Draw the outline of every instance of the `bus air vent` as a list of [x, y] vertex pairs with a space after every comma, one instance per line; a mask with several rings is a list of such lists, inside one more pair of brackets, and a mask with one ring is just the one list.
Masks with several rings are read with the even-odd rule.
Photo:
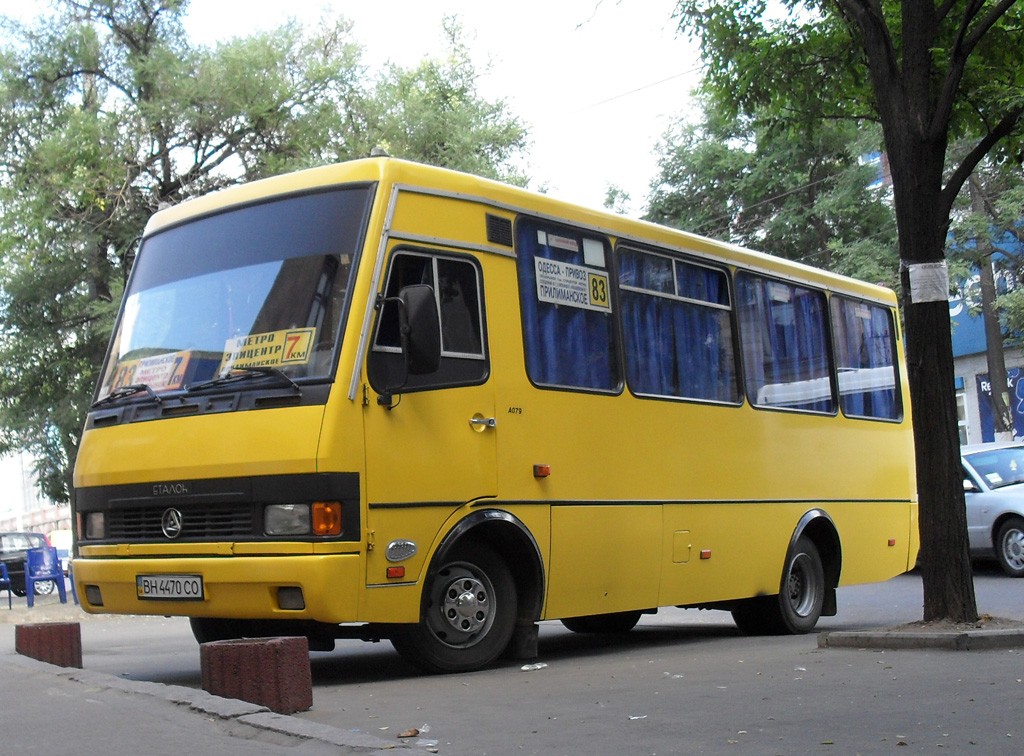
[[489, 214], [486, 215], [487, 237], [488, 241], [497, 244], [509, 247], [513, 247], [512, 223], [509, 219]]

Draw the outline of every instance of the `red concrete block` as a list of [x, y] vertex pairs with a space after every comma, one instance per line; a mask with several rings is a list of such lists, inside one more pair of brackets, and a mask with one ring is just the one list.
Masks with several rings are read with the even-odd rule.
[[308, 640], [304, 637], [275, 637], [218, 641], [200, 644], [202, 688], [214, 695], [242, 700], [266, 707], [277, 713], [288, 714], [312, 708], [312, 692]]
[[54, 623], [22, 624], [16, 626], [15, 649], [17, 653], [59, 666], [82, 668], [82, 652], [80, 623]]

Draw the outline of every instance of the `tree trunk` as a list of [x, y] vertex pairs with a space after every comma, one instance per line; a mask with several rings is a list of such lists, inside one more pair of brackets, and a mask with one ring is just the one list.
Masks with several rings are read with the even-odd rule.
[[972, 622], [978, 619], [967, 537], [965, 508], [959, 447], [949, 311], [946, 301], [918, 303], [910, 301], [909, 275], [905, 270], [903, 276], [907, 355], [913, 416], [919, 504], [920, 558], [924, 599], [924, 621], [947, 619], [956, 622]]
[[[986, 234], [976, 238], [976, 263], [979, 268], [979, 279], [986, 346], [987, 369], [990, 388], [990, 398], [994, 427], [995, 441], [1012, 441], [1014, 429], [1012, 414], [1009, 405], [1008, 381], [1004, 354], [1002, 329], [996, 305], [996, 289], [993, 268], [993, 249]], [[987, 216], [985, 202], [977, 177], [972, 176], [968, 183], [973, 212], [983, 217]]]
[[988, 378], [990, 385], [990, 398], [994, 427], [994, 436], [996, 441], [1012, 441], [1014, 429], [1012, 416], [1009, 405], [1008, 380], [1003, 347], [1003, 336], [998, 312], [996, 308], [996, 290], [993, 273], [991, 253], [979, 255], [979, 272], [982, 308], [986, 343], [986, 351]]
[[887, 133], [887, 146], [898, 145], [896, 151], [890, 151], [899, 234], [907, 359], [913, 415], [921, 545], [920, 562], [922, 577], [925, 621], [947, 619], [956, 622], [974, 622], [978, 618], [968, 546], [965, 503], [960, 456], [947, 281], [930, 287], [919, 286], [927, 272], [945, 272], [945, 237], [949, 222], [948, 215], [942, 216], [939, 195], [946, 143], [928, 143], [907, 133]]

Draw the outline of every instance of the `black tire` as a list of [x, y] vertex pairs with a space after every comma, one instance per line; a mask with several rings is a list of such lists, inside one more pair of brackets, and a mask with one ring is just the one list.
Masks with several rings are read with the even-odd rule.
[[199, 644], [224, 640], [230, 640], [248, 637], [255, 637], [253, 623], [241, 620], [199, 617], [190, 617], [189, 622], [194, 637]]
[[787, 554], [778, 595], [758, 597], [746, 600], [735, 606], [732, 611], [733, 619], [741, 631], [750, 635], [806, 634], [813, 629], [821, 615], [826, 590], [823, 567], [819, 552], [813, 542], [805, 536], [800, 536]]
[[562, 624], [571, 631], [577, 633], [604, 634], [616, 634], [628, 632], [637, 624], [641, 616], [641, 611], [628, 611], [615, 613], [585, 616], [562, 619]]
[[768, 635], [779, 634], [778, 625], [772, 621], [773, 613], [778, 611], [772, 607], [777, 607], [778, 601], [778, 596], [762, 596], [741, 601], [734, 605], [731, 612], [734, 622], [742, 633], [746, 635]]
[[466, 544], [449, 554], [440, 568], [429, 577], [423, 592], [420, 623], [394, 626], [389, 639], [401, 656], [416, 667], [431, 673], [467, 672], [483, 668], [495, 660], [504, 652], [512, 637], [517, 613], [517, 596], [512, 575], [504, 561], [489, 548], [481, 544]]
[[1013, 517], [1004, 522], [1000, 527], [995, 542], [995, 550], [997, 559], [1004, 573], [1012, 577], [1024, 577], [1024, 519], [1017, 517]]
[[313, 622], [284, 620], [254, 619], [233, 619], [193, 617], [188, 619], [194, 637], [199, 644], [210, 642], [248, 638], [292, 637], [303, 636], [307, 638], [309, 651], [332, 651], [336, 645], [330, 626]]

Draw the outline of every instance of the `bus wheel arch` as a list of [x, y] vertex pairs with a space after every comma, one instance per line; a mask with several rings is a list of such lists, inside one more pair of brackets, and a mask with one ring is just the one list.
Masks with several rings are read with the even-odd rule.
[[792, 536], [790, 548], [794, 547], [798, 539], [802, 536], [809, 538], [815, 545], [822, 563], [825, 583], [825, 592], [821, 616], [835, 616], [837, 609], [836, 591], [840, 579], [842, 564], [842, 549], [837, 527], [824, 510], [816, 509], [808, 512], [802, 517]]
[[841, 548], [837, 530], [828, 515], [818, 509], [805, 514], [794, 531], [787, 550], [777, 594], [761, 596], [737, 602], [732, 609], [732, 615], [737, 625], [745, 634], [759, 635], [802, 634], [812, 631], [821, 615], [834, 615], [836, 611], [836, 593], [841, 567]]
[[427, 672], [454, 672], [469, 671], [486, 666], [511, 648], [518, 659], [536, 656], [536, 625], [542, 601], [543, 569], [539, 549], [527, 528], [514, 516], [499, 510], [481, 510], [463, 519], [447, 534], [435, 552], [424, 580], [419, 624], [394, 627], [390, 641], [404, 658]]

